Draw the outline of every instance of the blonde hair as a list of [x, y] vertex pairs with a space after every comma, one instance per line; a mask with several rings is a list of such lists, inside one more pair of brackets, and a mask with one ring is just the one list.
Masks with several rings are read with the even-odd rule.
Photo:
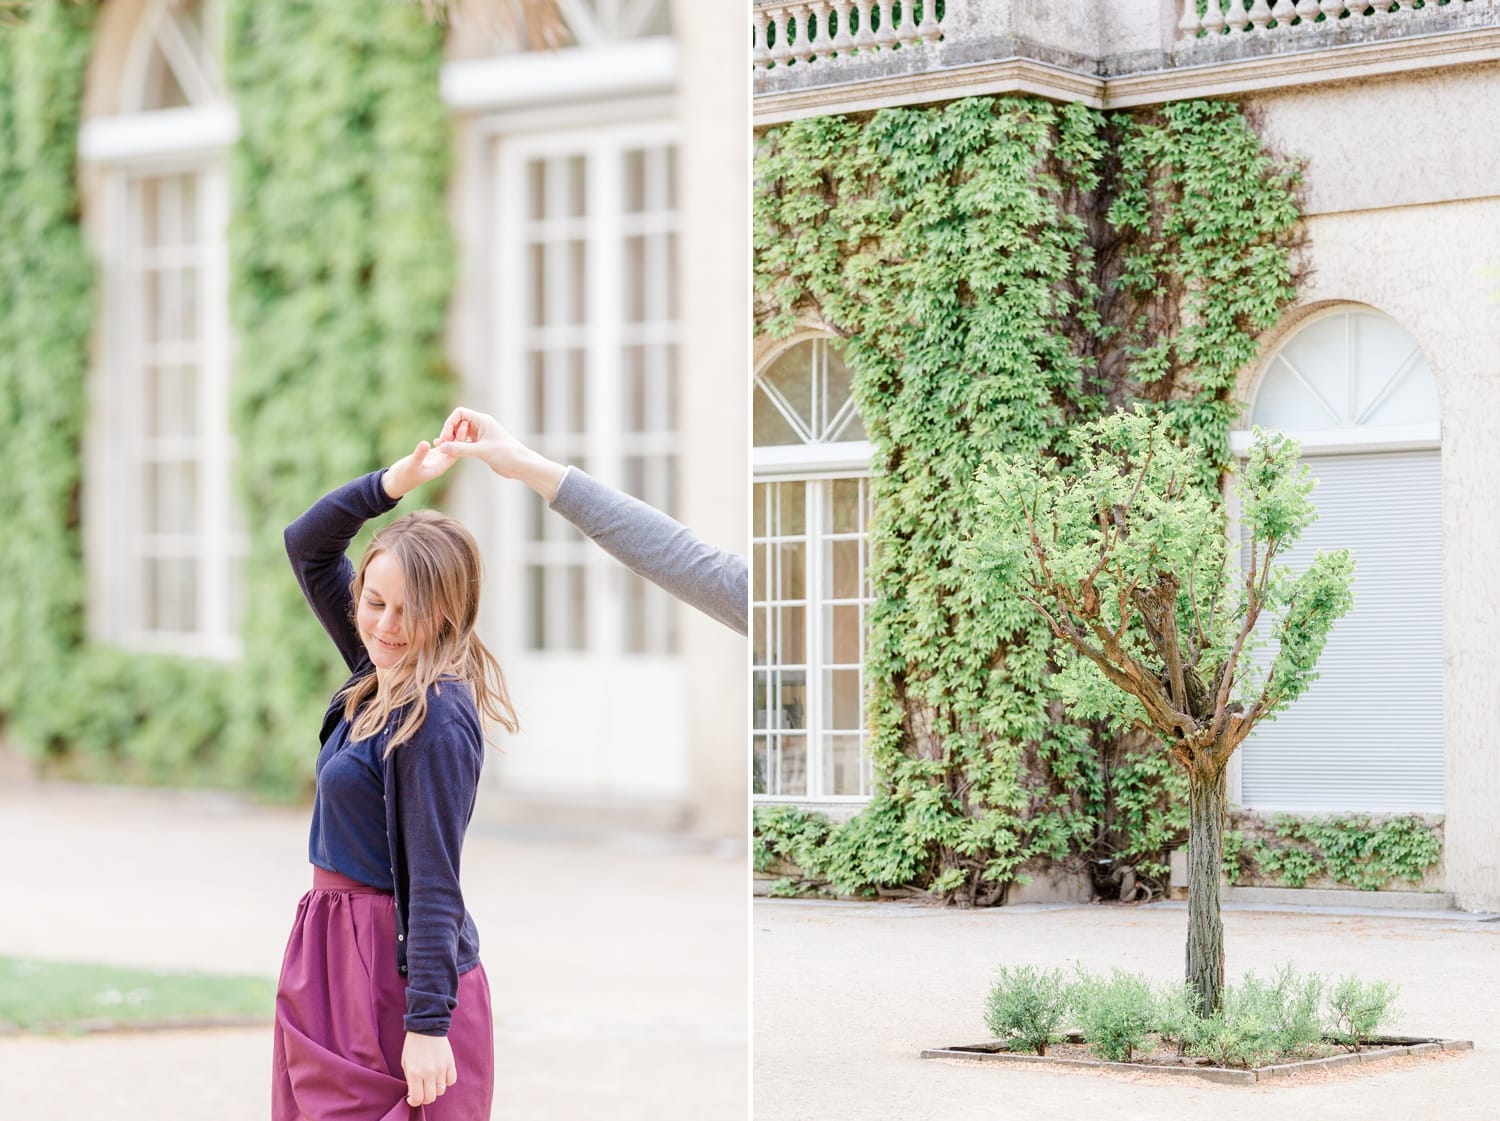
[[[410, 740], [426, 719], [428, 688], [448, 679], [468, 683], [482, 718], [515, 733], [519, 727], [499, 663], [475, 633], [483, 568], [476, 541], [461, 523], [433, 510], [420, 510], [395, 521], [376, 534], [363, 555], [352, 582], [352, 611], [357, 615], [367, 567], [375, 557], [388, 552], [400, 566], [406, 584], [402, 617], [409, 653], [387, 675], [384, 688], [374, 670], [350, 683], [343, 692], [344, 717], [351, 723], [351, 740], [365, 739], [379, 731], [399, 708], [406, 712], [386, 745], [385, 755]], [[423, 631], [420, 645], [412, 641], [418, 626]]]

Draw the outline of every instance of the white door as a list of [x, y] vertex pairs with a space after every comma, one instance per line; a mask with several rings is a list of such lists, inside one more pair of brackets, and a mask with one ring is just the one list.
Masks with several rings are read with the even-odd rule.
[[[507, 427], [533, 447], [671, 513], [675, 504], [678, 443], [675, 143], [670, 122], [648, 122], [607, 128], [504, 137], [496, 145], [492, 356], [488, 391]], [[486, 628], [497, 637], [522, 722], [522, 735], [509, 741], [495, 771], [506, 792], [636, 803], [679, 800], [688, 790], [683, 667], [677, 655], [677, 604], [615, 562], [522, 487], [499, 488], [498, 540], [486, 543], [496, 571]]]

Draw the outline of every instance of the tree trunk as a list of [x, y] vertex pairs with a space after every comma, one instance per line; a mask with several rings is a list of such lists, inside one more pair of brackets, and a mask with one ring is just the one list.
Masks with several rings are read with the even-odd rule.
[[1188, 910], [1189, 920], [1186, 962], [1186, 979], [1198, 998], [1202, 1015], [1211, 1015], [1219, 1009], [1224, 975], [1223, 933], [1220, 902], [1220, 881], [1227, 786], [1225, 770], [1221, 765], [1211, 774], [1198, 764], [1189, 768]]

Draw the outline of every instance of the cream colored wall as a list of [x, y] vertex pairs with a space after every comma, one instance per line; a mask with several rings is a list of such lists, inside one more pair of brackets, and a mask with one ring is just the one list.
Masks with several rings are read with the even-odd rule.
[[[748, 556], [750, 347], [745, 308], [749, 306], [749, 67], [744, 35], [745, 10], [735, 5], [674, 0], [673, 15], [680, 52], [678, 103], [683, 139], [680, 169], [681, 211], [681, 371], [683, 454], [681, 520], [716, 545]], [[743, 840], [747, 836], [749, 675], [748, 640], [694, 611], [683, 611], [682, 651], [688, 674], [688, 726], [693, 823], [696, 831]]]
[[1334, 303], [1364, 304], [1391, 317], [1417, 337], [1430, 363], [1441, 396], [1443, 429], [1446, 820], [1445, 886], [1467, 910], [1500, 910], [1500, 752], [1494, 716], [1500, 690], [1500, 519], [1491, 514], [1500, 467], [1500, 141], [1468, 123], [1475, 104], [1493, 104], [1500, 95], [1500, 67], [1400, 83], [1388, 82], [1254, 99], [1268, 135], [1284, 150], [1304, 153], [1309, 207], [1307, 259], [1311, 267], [1298, 308], [1263, 343], [1268, 352], [1307, 309]]
[[1306, 157], [1306, 212], [1313, 215], [1488, 196], [1500, 193], [1500, 135], [1487, 108], [1500, 99], [1500, 64], [1485, 65], [1301, 89], [1245, 99], [1259, 113], [1264, 135], [1280, 150]]

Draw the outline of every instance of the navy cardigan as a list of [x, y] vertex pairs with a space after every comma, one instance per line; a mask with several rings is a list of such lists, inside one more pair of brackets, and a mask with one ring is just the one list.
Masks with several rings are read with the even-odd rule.
[[[373, 758], [380, 759], [384, 820], [330, 822], [316, 804], [310, 845], [315, 861], [360, 881], [395, 893], [398, 966], [408, 980], [406, 1030], [446, 1036], [457, 1000], [458, 976], [478, 964], [478, 932], [464, 905], [459, 880], [461, 845], [473, 812], [484, 749], [482, 725], [469, 685], [453, 680], [428, 688], [428, 715], [412, 739], [387, 755], [384, 741], [403, 716], [400, 710], [375, 737]], [[323, 497], [286, 528], [285, 545], [303, 595], [352, 671], [344, 686], [374, 671], [353, 621], [352, 582], [355, 570], [345, 551], [366, 520], [389, 512], [397, 504], [383, 491], [381, 469], [353, 481]], [[335, 751], [372, 747], [369, 741], [344, 746], [348, 728], [337, 693], [325, 713], [320, 738], [325, 747], [335, 738]], [[389, 857], [389, 879], [340, 856], [380, 846], [368, 832], [383, 833]], [[366, 834], [362, 838], [340, 833], [347, 830]]]

